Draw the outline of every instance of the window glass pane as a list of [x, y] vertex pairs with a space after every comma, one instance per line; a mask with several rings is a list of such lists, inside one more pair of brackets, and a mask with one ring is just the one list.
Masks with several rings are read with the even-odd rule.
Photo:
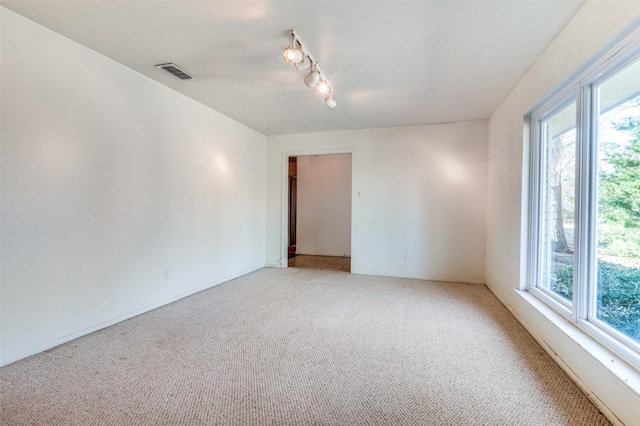
[[574, 102], [567, 107], [541, 122], [542, 140], [545, 154], [542, 188], [542, 272], [539, 286], [558, 296], [566, 302], [571, 302], [573, 294], [575, 186], [576, 144], [576, 103]]
[[606, 323], [640, 343], [640, 60], [601, 85], [597, 91], [599, 97], [598, 170], [597, 265], [596, 300], [596, 318]]

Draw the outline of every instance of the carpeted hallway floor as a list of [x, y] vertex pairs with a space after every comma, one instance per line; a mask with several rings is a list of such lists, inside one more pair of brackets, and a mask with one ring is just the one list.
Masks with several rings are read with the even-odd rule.
[[311, 269], [330, 270], [347, 272], [351, 272], [351, 258], [349, 257], [328, 256], [312, 255], [297, 255], [289, 259], [288, 260], [288, 267], [295, 267]]
[[607, 425], [607, 420], [484, 286], [353, 275], [341, 272], [289, 268], [261, 270], [0, 369], [2, 425], [520, 425]]

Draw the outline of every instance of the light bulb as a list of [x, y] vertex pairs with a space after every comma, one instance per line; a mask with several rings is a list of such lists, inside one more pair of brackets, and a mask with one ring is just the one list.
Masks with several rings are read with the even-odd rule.
[[283, 55], [285, 62], [290, 63], [298, 63], [302, 61], [303, 59], [303, 54], [301, 49], [294, 48], [290, 47], [287, 47], [284, 51]]
[[329, 87], [328, 83], [324, 80], [323, 79], [320, 83], [319, 87], [319, 91], [324, 94], [325, 94], [329, 91]]

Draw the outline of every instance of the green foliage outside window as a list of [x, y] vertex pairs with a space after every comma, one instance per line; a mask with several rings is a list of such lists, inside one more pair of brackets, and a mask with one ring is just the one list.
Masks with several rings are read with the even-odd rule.
[[610, 170], [601, 172], [599, 184], [600, 209], [599, 213], [603, 223], [599, 238], [599, 248], [602, 252], [618, 256], [640, 258], [640, 117], [629, 117], [613, 125], [616, 130], [629, 132], [633, 138], [629, 143], [621, 149], [615, 150], [608, 155], [607, 162], [610, 166]]
[[[598, 278], [599, 282], [597, 300], [597, 314], [598, 318], [624, 334], [640, 342], [640, 268], [628, 267], [619, 264], [603, 261], [598, 261]], [[552, 285], [552, 290], [569, 299], [572, 299], [573, 283], [573, 266], [569, 265], [559, 270], [556, 275], [556, 280]]]
[[[640, 257], [640, 117], [632, 115], [612, 124], [612, 128], [619, 132], [625, 132], [632, 137], [626, 144], [620, 144], [601, 142], [604, 165], [600, 170], [598, 193], [599, 204], [597, 291], [597, 318], [640, 343], [640, 267], [638, 261]], [[551, 290], [571, 301], [573, 294], [573, 264], [560, 267], [554, 271], [554, 278], [550, 284]], [[633, 103], [640, 103], [639, 97]]]
[[[630, 136], [628, 143], [607, 145], [606, 141], [602, 143], [601, 152], [606, 163], [601, 169], [599, 179], [599, 198], [598, 255], [608, 256], [605, 260], [599, 258], [597, 282], [597, 307], [596, 314], [598, 318], [625, 334], [640, 342], [640, 269], [637, 262], [631, 264], [625, 263], [625, 259], [640, 259], [640, 116], [635, 114], [611, 123], [612, 128], [617, 132], [624, 132]], [[640, 98], [637, 98], [626, 105], [637, 108]]]

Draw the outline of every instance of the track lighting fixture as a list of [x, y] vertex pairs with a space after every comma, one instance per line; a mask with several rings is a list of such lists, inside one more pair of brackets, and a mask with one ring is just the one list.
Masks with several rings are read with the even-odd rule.
[[297, 70], [300, 71], [306, 70], [311, 68], [311, 64], [307, 56], [303, 56], [303, 58], [301, 62], [295, 64]]
[[303, 61], [304, 56], [302, 50], [299, 48], [291, 47], [287, 47], [284, 52], [284, 60], [288, 63], [293, 63], [297, 64]]
[[329, 96], [325, 98], [324, 103], [325, 105], [331, 109], [335, 109], [337, 102], [333, 99], [331, 93]]
[[290, 34], [292, 39], [292, 46], [285, 49], [283, 55], [285, 62], [289, 63], [293, 63], [298, 71], [310, 70], [308, 74], [304, 77], [304, 81], [307, 86], [312, 88], [317, 86], [322, 94], [329, 94], [324, 99], [324, 104], [331, 109], [335, 109], [337, 103], [333, 98], [333, 89], [322, 73], [319, 63], [314, 60], [297, 35], [294, 30], [290, 30]]
[[312, 66], [312, 69], [307, 75], [304, 79], [305, 84], [309, 87], [312, 88], [320, 81], [320, 74], [318, 70], [317, 69], [317, 65], [314, 64], [314, 66]]
[[332, 90], [330, 86], [324, 81], [320, 84], [326, 84], [326, 92], [323, 93], [328, 93], [327, 97], [325, 97], [324, 102], [325, 105], [331, 109], [335, 109], [337, 102], [333, 99], [332, 94]]

